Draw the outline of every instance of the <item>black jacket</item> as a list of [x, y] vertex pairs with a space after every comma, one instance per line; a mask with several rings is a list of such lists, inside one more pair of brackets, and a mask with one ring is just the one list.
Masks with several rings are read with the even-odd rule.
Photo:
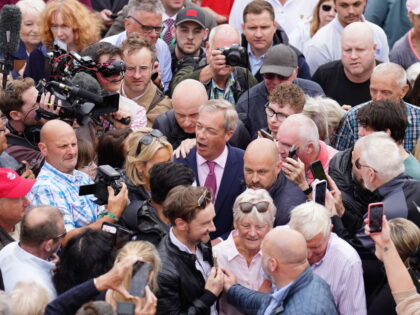
[[[169, 141], [175, 150], [178, 147], [182, 141], [186, 139], [195, 138], [195, 134], [189, 134], [184, 132], [184, 131], [178, 124], [175, 117], [174, 110], [169, 110], [156, 118], [153, 124], [153, 129], [158, 129], [166, 136], [168, 141]], [[238, 120], [238, 125], [233, 136], [232, 137], [229, 142], [232, 146], [240, 148], [245, 150], [251, 139], [250, 135], [242, 122]]]
[[367, 212], [369, 203], [380, 201], [380, 198], [377, 193], [371, 192], [362, 187], [353, 180], [352, 171], [352, 164], [351, 160], [353, 148], [349, 148], [344, 151], [340, 151], [334, 156], [330, 162], [329, 170], [329, 174], [335, 182], [342, 194], [342, 198], [346, 211], [342, 218], [343, 224], [351, 235], [353, 235], [363, 226], [363, 217]]
[[175, 51], [175, 46], [177, 45], [170, 45], [169, 47], [171, 54], [171, 67], [173, 75], [175, 75], [177, 71], [181, 69], [182, 67], [190, 65], [194, 65], [194, 67], [197, 67], [202, 64], [206, 65], [206, 56], [204, 47], [200, 47], [200, 54], [198, 57], [192, 56], [186, 56], [180, 59], [177, 58]]
[[[289, 44], [289, 40], [287, 35], [283, 28], [282, 29], [279, 25], [273, 37], [273, 41], [272, 45], [274, 46], [280, 44], [284, 44], [288, 46], [293, 49], [298, 57], [298, 77], [304, 79], [311, 80], [311, 77], [309, 67], [303, 54], [295, 47]], [[244, 34], [241, 34], [242, 39], [241, 44], [245, 49], [247, 58], [248, 56], [248, 43]], [[255, 75], [256, 80], [259, 82], [263, 81], [263, 77], [259, 70]], [[250, 71], [251, 69], [248, 61], [248, 67]]]
[[[205, 285], [205, 280], [200, 271], [197, 270], [195, 265], [196, 259], [195, 255], [180, 251], [170, 240], [169, 234], [162, 239], [158, 249], [160, 257], [162, 261], [162, 268], [158, 276], [159, 291], [157, 295], [158, 301], [157, 310], [157, 314], [167, 315], [174, 314], [203, 315], [210, 314], [210, 308], [216, 301], [218, 297], [209, 291], [204, 289]], [[203, 258], [213, 266], [211, 248], [206, 245], [201, 243], [199, 246], [203, 254]]]

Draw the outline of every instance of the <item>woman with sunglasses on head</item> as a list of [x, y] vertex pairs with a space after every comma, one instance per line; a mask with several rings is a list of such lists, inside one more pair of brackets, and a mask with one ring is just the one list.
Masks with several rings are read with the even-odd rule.
[[311, 39], [319, 29], [329, 23], [335, 18], [336, 14], [335, 5], [333, 0], [319, 0], [318, 4], [315, 7], [311, 19], [304, 21], [290, 34], [289, 38], [290, 44], [303, 51], [304, 45], [307, 41]]
[[[265, 292], [271, 292], [271, 282], [266, 279], [262, 267], [262, 263], [261, 244], [266, 234], [270, 231], [273, 226], [275, 217], [276, 209], [270, 196], [266, 190], [260, 189], [256, 190], [248, 189], [236, 198], [233, 209], [234, 226], [235, 230], [231, 232], [228, 239], [220, 243], [213, 248], [214, 261], [221, 267], [234, 273], [238, 280], [238, 283], [250, 289]], [[225, 294], [222, 296], [219, 302], [219, 314], [239, 315], [241, 312], [227, 302]]]
[[131, 202], [137, 200], [146, 200], [150, 199], [150, 180], [149, 171], [155, 163], [171, 161], [173, 150], [171, 145], [167, 140], [165, 136], [157, 129], [145, 128], [140, 128], [139, 130], [132, 133], [127, 140], [128, 146], [128, 152], [125, 163], [125, 181], [127, 185], [129, 193], [129, 199]]

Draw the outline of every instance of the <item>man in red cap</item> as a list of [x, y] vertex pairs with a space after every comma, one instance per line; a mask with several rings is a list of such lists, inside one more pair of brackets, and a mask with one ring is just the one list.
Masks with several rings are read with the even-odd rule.
[[15, 240], [7, 233], [13, 232], [15, 225], [21, 221], [26, 207], [30, 204], [26, 196], [36, 181], [32, 179], [26, 179], [20, 176], [13, 170], [5, 168], [0, 168], [0, 249]]

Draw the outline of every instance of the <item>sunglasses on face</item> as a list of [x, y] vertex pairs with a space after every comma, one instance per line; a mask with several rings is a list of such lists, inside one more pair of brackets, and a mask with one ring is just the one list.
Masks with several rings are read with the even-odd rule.
[[153, 130], [142, 137], [139, 141], [136, 152], [136, 156], [139, 155], [139, 154], [141, 150], [141, 145], [148, 145], [153, 142], [153, 138], [160, 138], [164, 136], [162, 132], [161, 131], [157, 129], [153, 129]]
[[256, 208], [258, 212], [263, 213], [267, 211], [269, 206], [269, 202], [265, 201], [261, 201], [261, 202], [254, 203], [248, 202], [243, 202], [239, 203], [239, 207], [242, 212], [245, 213], [250, 213], [254, 207]]
[[277, 78], [278, 80], [283, 81], [287, 80], [290, 77], [286, 77], [273, 73], [267, 73], [263, 74], [263, 77], [268, 80], [273, 80]]
[[322, 11], [327, 12], [332, 11], [330, 10], [334, 10], [333, 7], [333, 6], [325, 4], [321, 5], [321, 7]]
[[376, 173], [378, 172], [373, 168], [367, 165], [362, 165], [360, 162], [360, 158], [359, 158], [355, 161], [355, 165], [358, 170], [361, 170], [362, 167], [370, 168], [371, 169]]
[[211, 200], [211, 194], [209, 190], [207, 189], [205, 189], [205, 190], [201, 196], [199, 198], [197, 202], [197, 204], [198, 208], [203, 209], [204, 209]]

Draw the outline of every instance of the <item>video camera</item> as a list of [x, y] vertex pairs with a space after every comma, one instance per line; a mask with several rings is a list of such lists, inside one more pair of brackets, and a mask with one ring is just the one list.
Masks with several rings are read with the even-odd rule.
[[92, 194], [97, 198], [94, 202], [99, 205], [107, 204], [109, 195], [108, 192], [107, 187], [110, 186], [113, 188], [115, 194], [118, 194], [122, 188], [121, 183], [121, 175], [113, 168], [109, 165], [102, 165], [97, 168], [97, 174], [94, 184], [84, 185], [80, 186], [79, 191], [79, 196], [87, 195]]
[[234, 44], [230, 47], [226, 48], [221, 48], [219, 49], [226, 58], [226, 65], [229, 65], [234, 67], [237, 66], [246, 66], [247, 62], [247, 60], [245, 51], [244, 47], [243, 47], [238, 44]]

